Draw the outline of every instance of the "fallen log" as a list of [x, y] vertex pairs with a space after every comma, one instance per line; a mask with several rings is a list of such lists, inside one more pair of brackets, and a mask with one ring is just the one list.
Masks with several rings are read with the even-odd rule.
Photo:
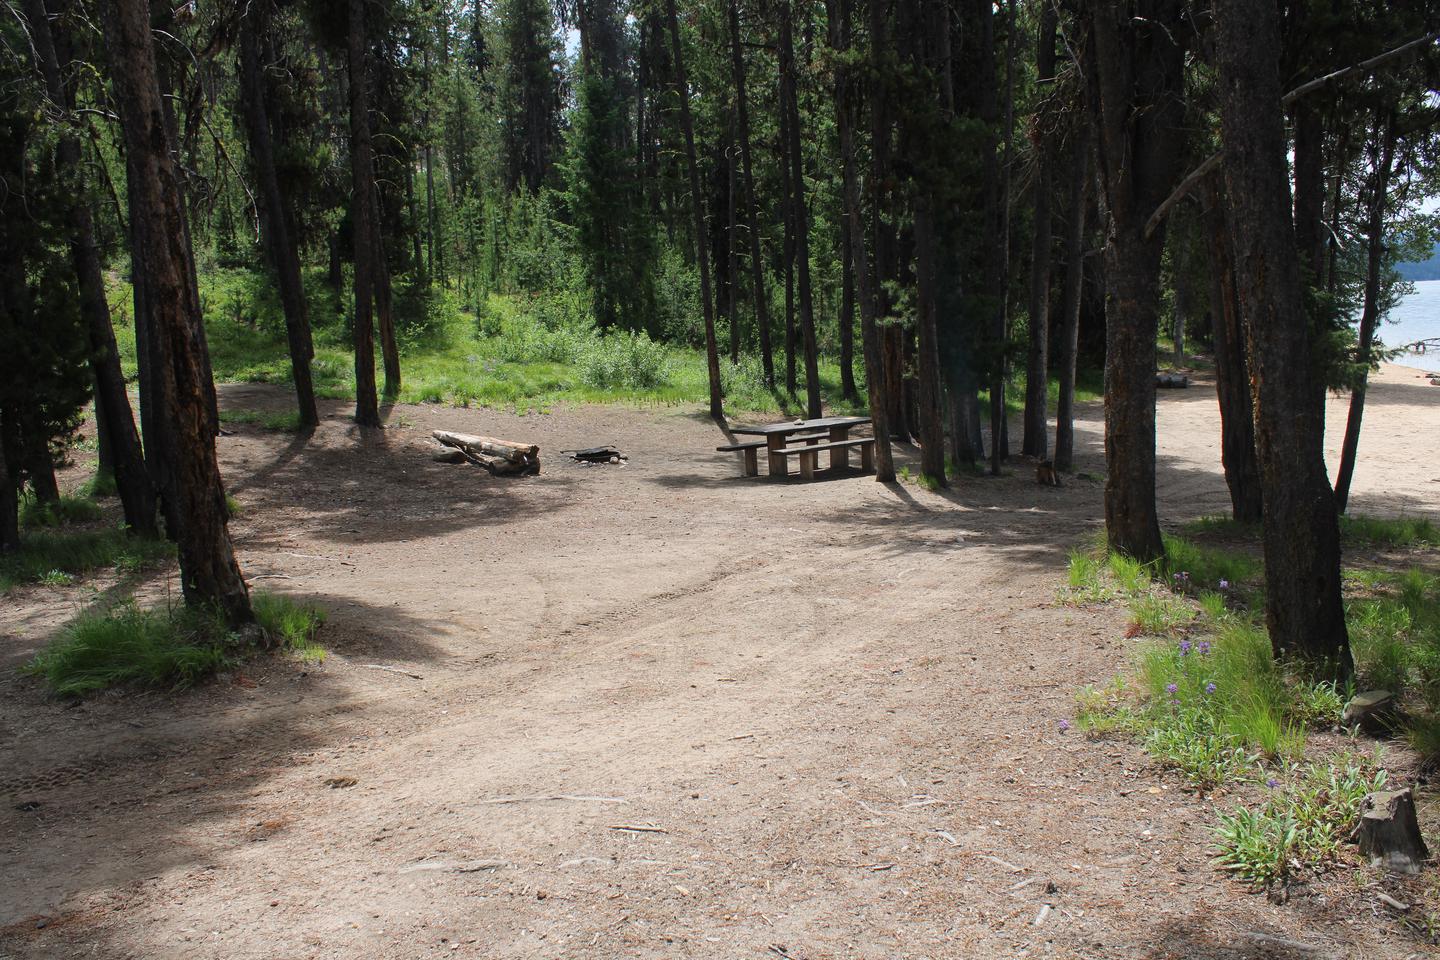
[[464, 434], [441, 430], [434, 430], [431, 435], [441, 444], [461, 451], [466, 459], [497, 475], [510, 475], [540, 472], [538, 445], [520, 443], [489, 437]]

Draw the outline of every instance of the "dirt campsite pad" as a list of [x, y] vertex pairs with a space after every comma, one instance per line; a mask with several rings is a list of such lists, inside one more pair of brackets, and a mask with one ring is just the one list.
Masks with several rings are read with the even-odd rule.
[[[1020, 463], [1005, 480], [965, 479], [944, 495], [855, 474], [812, 483], [741, 478], [708, 419], [692, 411], [579, 408], [532, 416], [439, 407], [395, 407], [383, 435], [360, 441], [339, 404], [309, 440], [244, 426], [218, 442], [228, 481], [244, 511], [234, 524], [242, 565], [257, 587], [327, 606], [324, 664], [260, 661], [189, 694], [115, 692], [76, 702], [54, 699], [16, 669], [83, 606], [116, 598], [127, 585], [106, 580], [12, 592], [0, 613], [0, 956], [23, 958], [804, 957], [1412, 957], [1428, 952], [1344, 875], [1275, 905], [1212, 869], [1207, 849], [1214, 810], [1131, 746], [1061, 732], [1080, 684], [1106, 682], [1132, 651], [1122, 608], [1080, 609], [1055, 604], [1068, 548], [1093, 536], [1103, 522], [1099, 479], [1041, 489]], [[1353, 504], [1359, 511], [1435, 515], [1440, 390], [1405, 368], [1387, 367], [1371, 388]], [[1176, 521], [1225, 510], [1214, 388], [1203, 381], [1160, 397], [1161, 515]], [[630, 455], [625, 465], [587, 466], [549, 455], [541, 477], [505, 478], [429, 460], [432, 429], [524, 437], [548, 452], [609, 442]], [[275, 387], [225, 388], [227, 408], [282, 409], [287, 397]], [[1079, 470], [1102, 474], [1098, 406], [1081, 423]], [[172, 574], [153, 577], [142, 594], [161, 601], [178, 593]], [[1344, 401], [1334, 400], [1330, 435], [1338, 443]], [[1434, 831], [1433, 793], [1421, 818]]]

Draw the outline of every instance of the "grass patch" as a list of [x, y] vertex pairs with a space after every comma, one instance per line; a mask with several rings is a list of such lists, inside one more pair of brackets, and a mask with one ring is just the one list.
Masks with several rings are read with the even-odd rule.
[[23, 583], [46, 582], [68, 582], [70, 578], [106, 568], [124, 572], [135, 572], [147, 565], [174, 557], [174, 547], [166, 540], [135, 537], [119, 527], [99, 530], [60, 531], [44, 530], [24, 532], [18, 549], [0, 556], [0, 593]]
[[[81, 695], [121, 684], [174, 689], [185, 689], [241, 661], [251, 650], [240, 644], [216, 614], [182, 607], [170, 610], [145, 610], [132, 601], [105, 612], [84, 614], [71, 624], [24, 668], [40, 678], [58, 695]], [[272, 647], [294, 651], [306, 660], [323, 659], [323, 650], [315, 643], [315, 635], [324, 620], [323, 611], [280, 597], [258, 593], [253, 599], [256, 615]]]
[[1384, 518], [1350, 515], [1343, 515], [1339, 518], [1342, 539], [1349, 543], [1393, 547], [1440, 546], [1440, 529], [1428, 519], [1412, 518]]
[[74, 523], [94, 522], [101, 518], [102, 512], [98, 504], [88, 497], [62, 495], [57, 501], [46, 503], [39, 502], [33, 495], [28, 494], [21, 499], [19, 506], [19, 519], [21, 526], [29, 528], [58, 527]]
[[266, 430], [278, 432], [298, 432], [301, 428], [299, 411], [268, 412], [251, 410], [222, 410], [219, 415], [221, 423], [254, 425]]
[[99, 470], [80, 487], [78, 492], [81, 497], [92, 499], [106, 497], [114, 497], [118, 495], [118, 490], [113, 473], [108, 470]]

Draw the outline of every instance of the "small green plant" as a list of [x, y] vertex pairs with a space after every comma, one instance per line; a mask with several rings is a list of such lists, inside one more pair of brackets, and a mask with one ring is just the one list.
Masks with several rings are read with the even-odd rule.
[[1109, 570], [1120, 591], [1125, 595], [1134, 596], [1148, 591], [1152, 577], [1152, 568], [1136, 559], [1117, 553], [1110, 553], [1108, 560]]
[[325, 652], [315, 641], [316, 636], [326, 620], [326, 612], [318, 606], [298, 603], [288, 598], [273, 594], [257, 593], [252, 596], [252, 607], [257, 621], [265, 631], [272, 645], [292, 651], [305, 660], [318, 662], [324, 659]]
[[1187, 602], [1180, 598], [1166, 593], [1154, 592], [1134, 596], [1129, 603], [1135, 627], [1142, 633], [1155, 636], [1166, 636], [1180, 632], [1195, 619], [1195, 611]]
[[74, 578], [72, 575], [59, 570], [52, 570], [42, 575], [38, 580], [39, 583], [46, 586], [66, 586], [74, 582]]
[[1069, 552], [1067, 566], [1068, 585], [1062, 592], [1062, 601], [1078, 604], [1104, 603], [1115, 598], [1118, 594], [1107, 578], [1105, 568], [1094, 552], [1076, 548]]
[[1077, 695], [1076, 721], [1081, 732], [1098, 737], [1121, 734], [1134, 734], [1140, 729], [1140, 719], [1130, 704], [1124, 678], [1117, 676], [1107, 687], [1100, 689], [1088, 684]]
[[61, 496], [58, 500], [51, 502], [41, 502], [28, 493], [19, 503], [19, 517], [21, 526], [29, 528], [58, 527], [76, 523], [94, 522], [101, 518], [102, 512], [98, 504], [88, 497]]
[[243, 514], [243, 506], [239, 500], [227, 493], [225, 497], [226, 508], [229, 518], [236, 518]]
[[1342, 753], [1327, 761], [1285, 766], [1265, 781], [1270, 794], [1258, 808], [1239, 807], [1232, 814], [1222, 815], [1215, 831], [1217, 865], [1258, 886], [1266, 887], [1288, 880], [1299, 870], [1320, 871], [1337, 856], [1340, 843], [1358, 818], [1361, 802], [1366, 794], [1384, 788], [1386, 777], [1374, 758], [1354, 753]]

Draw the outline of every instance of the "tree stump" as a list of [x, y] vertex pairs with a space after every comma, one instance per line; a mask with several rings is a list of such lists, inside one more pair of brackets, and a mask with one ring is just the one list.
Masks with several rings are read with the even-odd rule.
[[1378, 792], [1367, 795], [1362, 804], [1362, 816], [1352, 836], [1358, 841], [1360, 852], [1369, 859], [1372, 866], [1382, 867], [1393, 872], [1415, 874], [1421, 871], [1429, 853], [1419, 829], [1412, 791], [1407, 788], [1402, 790]]
[[1358, 693], [1345, 705], [1341, 720], [1342, 725], [1348, 727], [1358, 726], [1370, 734], [1385, 734], [1393, 730], [1397, 719], [1397, 698], [1393, 692], [1382, 690], [1373, 690]]

